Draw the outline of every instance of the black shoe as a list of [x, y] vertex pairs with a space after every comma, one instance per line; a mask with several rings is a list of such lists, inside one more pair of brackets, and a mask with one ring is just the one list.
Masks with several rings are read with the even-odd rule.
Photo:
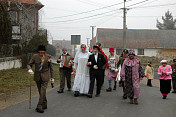
[[46, 107], [48, 106], [46, 106], [42, 108], [43, 110], [48, 108]]
[[95, 97], [100, 97], [100, 94], [96, 94]]
[[63, 90], [58, 90], [60, 91], [56, 91], [59, 93], [64, 93]]
[[44, 110], [42, 109], [36, 108], [36, 112], [40, 113], [44, 113]]
[[111, 92], [112, 90], [112, 88], [110, 88], [106, 89], [107, 92]]
[[124, 94], [123, 99], [127, 99], [127, 95], [126, 97]]
[[92, 98], [92, 94], [87, 94], [87, 97]]
[[71, 88], [68, 88], [68, 91], [71, 91]]
[[116, 90], [116, 86], [114, 86], [113, 90]]
[[163, 99], [166, 99], [167, 96], [163, 96]]
[[81, 94], [77, 91], [76, 90], [74, 96], [77, 97]]

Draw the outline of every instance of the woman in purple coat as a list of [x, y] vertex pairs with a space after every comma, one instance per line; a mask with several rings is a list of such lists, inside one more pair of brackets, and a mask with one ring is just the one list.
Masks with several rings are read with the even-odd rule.
[[125, 86], [127, 97], [130, 98], [130, 104], [134, 104], [132, 103], [138, 104], [139, 92], [140, 85], [140, 81], [144, 76], [144, 70], [143, 70], [139, 60], [135, 55], [135, 51], [133, 50], [129, 50], [129, 54], [128, 52], [129, 58], [126, 58], [123, 64], [120, 75], [121, 76], [123, 81], [125, 81]]

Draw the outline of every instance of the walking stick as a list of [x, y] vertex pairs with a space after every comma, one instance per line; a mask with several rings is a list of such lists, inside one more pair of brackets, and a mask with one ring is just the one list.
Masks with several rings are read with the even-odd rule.
[[32, 79], [32, 75], [30, 75], [30, 89], [29, 102], [29, 109], [31, 109], [31, 91]]

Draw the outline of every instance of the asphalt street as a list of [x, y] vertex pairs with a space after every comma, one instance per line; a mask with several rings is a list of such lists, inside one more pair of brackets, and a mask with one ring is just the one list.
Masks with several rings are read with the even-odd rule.
[[63, 94], [59, 94], [57, 93], [57, 89], [55, 89], [47, 93], [48, 103], [48, 109], [42, 114], [35, 112], [35, 108], [37, 104], [38, 98], [38, 97], [33, 98], [32, 101], [32, 109], [28, 109], [28, 101], [12, 106], [4, 110], [0, 111], [0, 117], [129, 117], [176, 117], [176, 94], [169, 94], [168, 98], [165, 100], [163, 100], [158, 87], [148, 87], [144, 85], [141, 85], [140, 92], [140, 94], [139, 105], [129, 104], [129, 100], [126, 100], [122, 99], [122, 89], [120, 86], [116, 91], [108, 92], [104, 91], [107, 87], [108, 82], [105, 82], [105, 84], [102, 89], [102, 92], [100, 97], [95, 97], [95, 96], [91, 99], [85, 96], [75, 97], [73, 96], [74, 92], [69, 92], [66, 90]]

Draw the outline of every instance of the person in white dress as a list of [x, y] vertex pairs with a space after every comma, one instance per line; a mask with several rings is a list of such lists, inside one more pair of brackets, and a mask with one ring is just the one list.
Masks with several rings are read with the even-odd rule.
[[72, 90], [75, 92], [74, 96], [76, 97], [80, 95], [81, 94], [87, 94], [89, 90], [90, 81], [89, 74], [89, 66], [88, 68], [87, 63], [89, 58], [89, 54], [90, 56], [91, 54], [88, 50], [88, 49], [85, 44], [82, 44], [78, 50], [76, 54], [74, 59], [74, 63], [73, 72], [76, 73], [73, 86]]

